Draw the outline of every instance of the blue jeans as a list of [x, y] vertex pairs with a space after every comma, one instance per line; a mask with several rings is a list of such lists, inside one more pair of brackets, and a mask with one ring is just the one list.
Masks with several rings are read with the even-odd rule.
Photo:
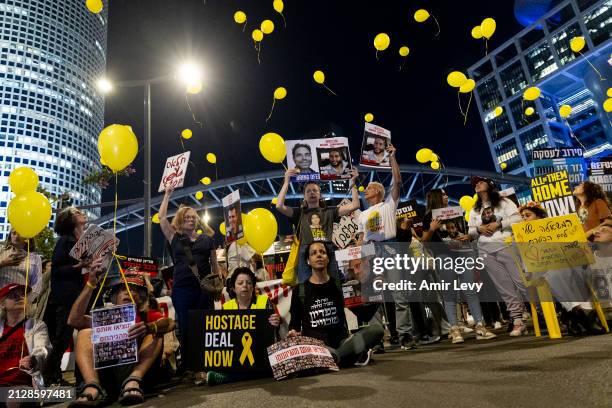
[[208, 309], [212, 309], [211, 300], [202, 291], [199, 285], [194, 287], [172, 287], [172, 301], [176, 313], [178, 325], [180, 341], [182, 349], [182, 355], [185, 357], [188, 349], [189, 334], [188, 330], [189, 326], [189, 310]]
[[[452, 289], [447, 291], [442, 291], [442, 295], [444, 302], [444, 307], [448, 321], [451, 326], [456, 326], [458, 322], [456, 308], [458, 293]], [[473, 317], [476, 324], [483, 322], [484, 324], [484, 319], [477, 292], [472, 289], [466, 289], [461, 291], [461, 292], [467, 301], [469, 309]], [[461, 283], [474, 283], [474, 276], [473, 269], [466, 269], [461, 275], [452, 270], [443, 269], [438, 271], [441, 279], [447, 282], [452, 282], [454, 279]], [[453, 257], [453, 254], [445, 254], [440, 257]]]

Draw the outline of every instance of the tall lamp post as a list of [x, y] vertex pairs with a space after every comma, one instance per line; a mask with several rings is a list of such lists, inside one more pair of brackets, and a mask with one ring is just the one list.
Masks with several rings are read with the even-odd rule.
[[112, 91], [114, 87], [125, 88], [143, 87], [144, 91], [144, 183], [144, 247], [143, 254], [146, 258], [151, 256], [152, 229], [151, 222], [151, 116], [151, 85], [162, 83], [177, 79], [184, 83], [188, 90], [193, 89], [201, 89], [201, 72], [195, 65], [187, 63], [183, 64], [176, 75], [168, 75], [152, 78], [140, 80], [132, 80], [113, 83], [108, 78], [101, 78], [98, 82], [97, 87], [103, 94], [107, 94]]

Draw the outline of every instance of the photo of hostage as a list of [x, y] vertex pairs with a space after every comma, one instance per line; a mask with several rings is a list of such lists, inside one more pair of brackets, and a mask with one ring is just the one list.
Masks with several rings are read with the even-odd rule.
[[497, 221], [493, 208], [489, 207], [485, 207], [482, 211], [481, 219], [482, 221], [482, 225], [487, 225], [489, 224]]
[[227, 209], [227, 214], [226, 218], [228, 222], [227, 227], [228, 241], [232, 241], [236, 240], [242, 231], [242, 225], [241, 218], [239, 215], [239, 202], [235, 203]]
[[92, 296], [97, 288], [99, 275], [104, 272], [101, 267], [102, 259], [95, 259], [90, 266], [87, 282], [74, 304], [69, 315], [68, 324], [78, 330], [76, 346], [76, 363], [83, 376], [83, 384], [79, 385], [77, 397], [70, 405], [71, 407], [96, 406], [104, 405], [118, 399], [122, 405], [132, 405], [144, 402], [144, 390], [157, 382], [156, 377], [161, 369], [162, 346], [164, 334], [174, 330], [175, 324], [173, 320], [165, 317], [160, 311], [156, 309], [157, 305], [151, 295], [150, 286], [143, 275], [135, 274], [125, 274], [125, 283], [122, 279], [111, 285], [108, 293], [110, 301], [113, 305], [124, 305], [131, 304], [133, 298], [137, 311], [136, 324], [129, 328], [129, 339], [136, 339], [138, 344], [138, 362], [95, 370], [92, 337], [92, 318], [86, 314]]
[[[322, 179], [337, 178], [349, 178], [351, 168], [349, 160], [348, 151], [348, 147], [337, 147], [339, 148], [323, 149], [317, 149], [320, 172]], [[324, 158], [327, 152], [327, 157], [325, 160]]]
[[311, 146], [306, 144], [299, 143], [294, 145], [292, 149], [292, 157], [299, 174], [317, 173], [317, 171], [312, 168], [312, 153]]
[[390, 167], [389, 154], [389, 145], [390, 147], [389, 139], [383, 136], [377, 135], [367, 132], [365, 132], [365, 146], [362, 155], [362, 161], [369, 162], [374, 162], [377, 166]]

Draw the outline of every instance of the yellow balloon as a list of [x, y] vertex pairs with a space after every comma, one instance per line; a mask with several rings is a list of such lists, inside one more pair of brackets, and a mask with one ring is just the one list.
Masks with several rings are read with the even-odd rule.
[[468, 93], [472, 91], [474, 89], [475, 85], [475, 81], [473, 79], [469, 79], [461, 85], [459, 91], [462, 93]]
[[244, 226], [245, 237], [249, 245], [258, 253], [264, 253], [273, 244], [277, 237], [278, 227], [276, 219], [270, 211], [264, 208], [256, 208], [248, 213], [248, 222]]
[[507, 163], [504, 162], [500, 164], [500, 166], [501, 170], [505, 170], [507, 167]]
[[204, 196], [203, 192], [202, 191], [198, 191], [195, 193], [195, 197], [197, 200], [201, 200]]
[[459, 203], [462, 209], [463, 209], [467, 212], [471, 210], [473, 208], [474, 204], [473, 198], [470, 196], [465, 195], [460, 198]]
[[523, 98], [530, 101], [534, 100], [540, 97], [541, 93], [541, 90], [537, 87], [533, 86], [535, 87], [530, 87], [526, 89], [523, 95]]
[[282, 0], [274, 0], [273, 2], [273, 6], [274, 10], [278, 13], [282, 13], [284, 9], [284, 4]]
[[496, 23], [494, 19], [492, 18], [487, 18], [482, 21], [481, 26], [480, 25], [481, 29], [482, 36], [488, 39], [490, 39], [496, 29]]
[[573, 52], [577, 53], [581, 51], [585, 46], [586, 45], [585, 38], [581, 36], [573, 37], [570, 41], [570, 47]]
[[226, 234], [226, 229], [225, 222], [222, 222], [219, 226], [219, 230], [224, 237]]
[[432, 169], [437, 170], [440, 168], [440, 163], [435, 161], [433, 163], [432, 161], [430, 165]]
[[419, 163], [425, 163], [429, 162], [432, 156], [433, 152], [431, 149], [425, 148], [421, 148], [423, 149], [418, 150], [416, 154], [416, 158]]
[[35, 171], [29, 167], [18, 167], [13, 170], [10, 174], [8, 180], [11, 190], [15, 195], [20, 195], [28, 192], [35, 191], [38, 186], [39, 182], [39, 178]]
[[571, 113], [572, 109], [570, 105], [565, 105], [567, 104], [563, 105], [559, 108], [559, 113], [562, 118], [567, 118]]
[[237, 24], [241, 24], [245, 23], [247, 19], [247, 14], [242, 11], [236, 11], [234, 14], [234, 20]]
[[206, 159], [209, 163], [214, 164], [217, 162], [217, 158], [215, 154], [213, 153], [209, 153], [206, 155]]
[[138, 152], [138, 141], [130, 126], [114, 124], [103, 129], [98, 138], [98, 149], [101, 159], [105, 161], [108, 167], [115, 172], [121, 171], [130, 164], [135, 158]]
[[379, 51], [383, 51], [387, 49], [390, 44], [390, 38], [388, 34], [384, 33], [380, 33], [376, 35], [376, 36], [373, 43], [374, 43], [374, 47]]
[[481, 39], [483, 36], [481, 28], [481, 26], [475, 26], [471, 31], [471, 36], [475, 39]]
[[286, 88], [282, 87], [279, 87], [275, 89], [274, 94], [274, 99], [279, 100], [281, 100], [285, 98], [287, 94], [287, 92]]
[[281, 163], [285, 159], [286, 153], [285, 146], [285, 142], [283, 138], [276, 133], [270, 132], [262, 136], [259, 142], [259, 148], [262, 155], [265, 159], [273, 163]]
[[152, 223], [157, 224], [161, 223], [160, 222], [159, 215], [158, 213], [155, 213], [152, 217], [151, 219]]
[[187, 93], [192, 94], [197, 94], [201, 92], [203, 86], [201, 82], [195, 82], [193, 83], [188, 85], [187, 89]]
[[607, 112], [611, 112], [612, 110], [612, 98], [609, 98], [604, 101], [603, 107], [606, 113]]
[[499, 106], [494, 109], [494, 113], [495, 117], [499, 117], [503, 112], [503, 108], [500, 106]]
[[181, 136], [185, 139], [190, 139], [192, 136], [192, 131], [189, 129], [185, 129], [181, 132]]
[[473, 196], [473, 200], [475, 204], [476, 203], [478, 199], [478, 194], [474, 194]]
[[425, 21], [430, 17], [430, 13], [427, 10], [423, 9], [418, 9], [414, 14], [414, 18], [417, 22], [421, 23]]
[[404, 57], [408, 56], [410, 49], [409, 51], [409, 47], [405, 46], [403, 46], [399, 48], [399, 55], [403, 57]]
[[103, 4], [102, 0], [86, 0], [86, 6], [88, 10], [92, 13], [97, 14], [101, 12], [103, 8]]
[[612, 87], [610, 88], [608, 88], [607, 91], [607, 95], [608, 97], [612, 97]]
[[259, 42], [262, 41], [264, 35], [262, 31], [258, 29], [254, 29], [252, 33], [252, 37], [255, 42]]
[[435, 162], [439, 161], [439, 156], [437, 154], [433, 153], [432, 152], [430, 159], [429, 157], [429, 161]]
[[276, 205], [278, 203], [278, 199], [279, 198], [275, 197], [271, 200], [271, 204]]
[[51, 218], [52, 210], [48, 199], [41, 193], [34, 191], [30, 191], [13, 198], [10, 202], [7, 209], [8, 219], [11, 225], [17, 232], [20, 236], [27, 239], [32, 238], [39, 234], [48, 224]]
[[452, 71], [454, 72], [449, 73], [447, 77], [447, 82], [450, 86], [458, 88], [459, 87], [464, 84], [468, 80], [466, 76], [461, 72], [457, 71]]
[[368, 122], [372, 122], [374, 119], [374, 115], [371, 113], [366, 113], [364, 116], [365, 121]]
[[531, 116], [535, 111], [533, 107], [527, 107], [525, 111], [525, 113], [527, 116]]
[[466, 211], [465, 216], [465, 221], [468, 222], [469, 222], [470, 216], [471, 211]]
[[209, 177], [205, 177], [200, 180], [200, 181], [202, 184], [207, 185], [211, 184], [211, 179]]
[[203, 234], [203, 230], [201, 229], [199, 229], [196, 231], [197, 235], [201, 235]]
[[365, 191], [365, 190], [364, 186], [359, 186], [358, 191], [361, 192]]
[[264, 20], [261, 24], [261, 26], [260, 27], [262, 32], [267, 35], [272, 33], [274, 30], [274, 23], [270, 20]]
[[314, 81], [320, 84], [323, 84], [325, 80], [325, 75], [322, 71], [318, 70], [316, 71], [315, 71], [313, 75]]

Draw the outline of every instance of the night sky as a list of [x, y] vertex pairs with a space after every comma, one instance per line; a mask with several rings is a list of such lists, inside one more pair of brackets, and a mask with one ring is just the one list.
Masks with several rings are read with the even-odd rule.
[[[391, 130], [401, 164], [414, 164], [416, 150], [428, 146], [439, 153], [447, 166], [494, 170], [493, 164], [474, 100], [465, 127], [457, 103], [456, 90], [447, 85], [446, 76], [450, 71], [459, 70], [467, 74], [467, 68], [484, 56], [484, 42], [470, 38], [470, 30], [487, 16], [497, 20], [497, 29], [488, 46], [493, 50], [522, 29], [513, 15], [513, 1], [360, 1], [286, 0], [284, 14], [288, 23], [285, 29], [280, 15], [272, 9], [272, 0], [111, 0], [109, 12], [107, 75], [114, 80], [140, 79], [173, 73], [182, 60], [193, 59], [206, 71], [203, 91], [189, 99], [197, 119], [204, 123], [202, 128], [194, 124], [185, 101], [184, 88], [174, 82], [154, 86], [152, 93], [152, 191], [155, 196], [166, 157], [181, 152], [180, 131], [185, 128], [193, 129], [194, 137], [184, 142], [197, 168], [189, 167], [186, 185], [194, 185], [203, 176], [214, 176], [214, 168], [203, 159], [208, 151], [217, 153], [219, 178], [248, 174], [279, 168], [261, 157], [257, 144], [262, 134], [273, 131], [288, 139], [321, 137], [328, 129], [349, 138], [352, 156], [358, 156], [363, 132], [364, 114], [369, 111], [375, 115], [374, 123]], [[137, 89], [116, 89], [106, 100], [105, 124], [120, 123], [131, 125], [141, 142], [143, 135], [143, 92]], [[137, 172], [128, 183], [120, 180], [120, 199], [141, 197], [142, 159], [140, 154], [135, 162]], [[263, 39], [259, 66], [250, 33], [265, 19], [275, 22], [275, 31]], [[391, 46], [376, 59], [372, 41], [378, 32], [387, 32], [391, 38]], [[433, 19], [417, 25], [412, 16], [418, 8], [426, 8], [440, 22], [441, 34], [437, 38]], [[288, 88], [287, 98], [277, 103], [271, 120], [266, 124], [274, 89], [280, 85]], [[325, 72], [327, 85], [339, 95], [334, 96], [313, 81], [312, 74], [317, 68]], [[232, 20], [236, 10], [243, 10], [248, 18], [246, 31]], [[410, 54], [402, 72], [398, 47], [408, 45]], [[133, 229], [129, 235], [131, 241], [139, 239], [143, 229]], [[104, 201], [112, 201], [113, 185], [104, 192]]]

